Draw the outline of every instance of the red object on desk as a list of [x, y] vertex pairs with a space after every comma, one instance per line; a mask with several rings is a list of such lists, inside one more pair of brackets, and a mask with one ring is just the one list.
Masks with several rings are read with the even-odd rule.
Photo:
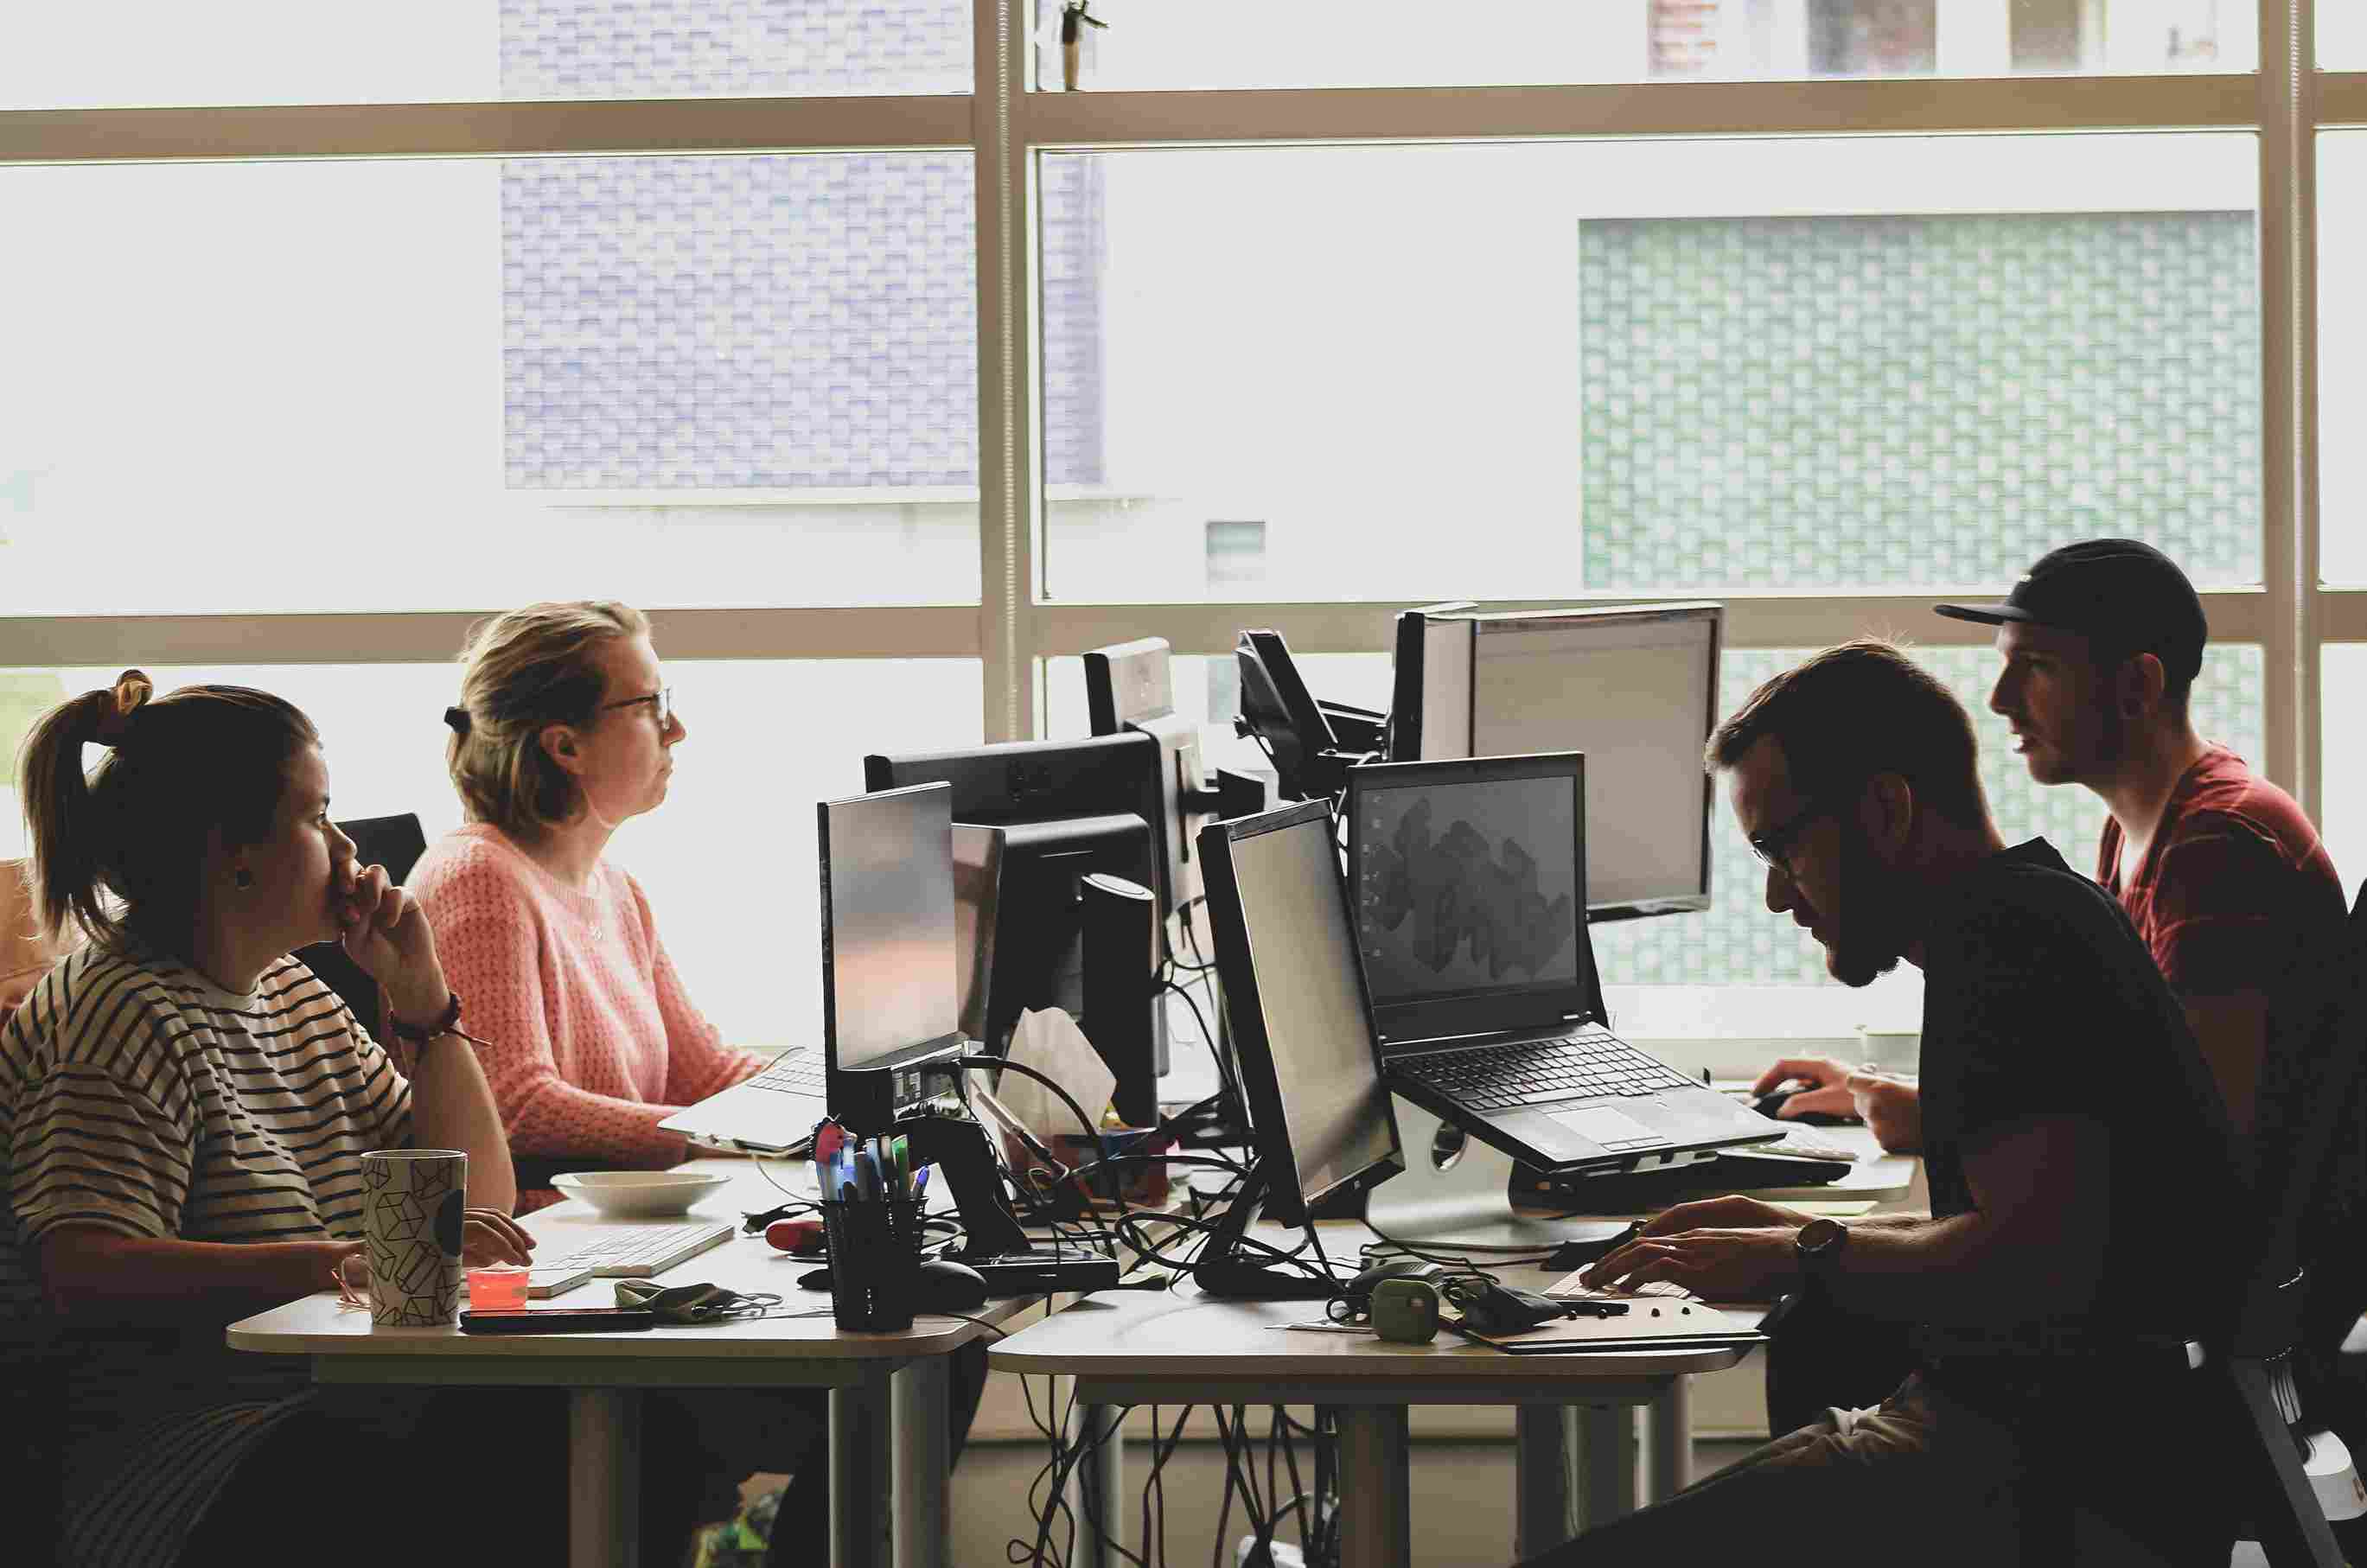
[[785, 1219], [774, 1222], [766, 1227], [765, 1235], [769, 1244], [778, 1250], [796, 1256], [808, 1257], [820, 1255], [823, 1249], [823, 1228], [819, 1219]]

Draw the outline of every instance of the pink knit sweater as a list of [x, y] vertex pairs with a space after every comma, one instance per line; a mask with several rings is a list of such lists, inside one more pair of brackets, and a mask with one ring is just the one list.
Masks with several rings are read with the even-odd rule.
[[662, 1167], [685, 1157], [685, 1139], [656, 1125], [674, 1111], [755, 1074], [766, 1059], [729, 1046], [692, 1003], [660, 939], [645, 895], [629, 874], [603, 860], [588, 894], [562, 886], [490, 824], [469, 824], [432, 844], [407, 881], [431, 923], [441, 964], [467, 1008], [464, 1026], [492, 1047], [480, 1053], [515, 1154], [532, 1156], [579, 1156], [606, 1163]]

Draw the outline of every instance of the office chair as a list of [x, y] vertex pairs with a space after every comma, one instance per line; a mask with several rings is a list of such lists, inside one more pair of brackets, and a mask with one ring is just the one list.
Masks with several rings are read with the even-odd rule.
[[[399, 886], [406, 880], [425, 850], [425, 833], [415, 813], [397, 816], [355, 819], [338, 823], [339, 829], [355, 842], [359, 864], [383, 864], [391, 880]], [[374, 980], [345, 953], [340, 942], [333, 941], [300, 949], [297, 955], [344, 1001], [374, 1039], [387, 1040], [382, 993]]]
[[[2367, 961], [2367, 884], [2362, 886], [2337, 946], [2316, 967], [2315, 991], [2276, 1032], [2257, 1127], [2255, 1199], [2264, 1221], [2224, 1345], [2186, 1344], [2184, 1376], [2210, 1379], [2233, 1473], [2249, 1512], [2237, 1538], [2259, 1540], [2271, 1563], [2338, 1568], [2346, 1561], [2328, 1522], [2367, 1511], [2367, 1497], [2340, 1438], [2305, 1411], [2305, 1389], [2323, 1389], [2324, 1377], [2311, 1369], [2334, 1354], [2324, 1326], [2329, 1303], [2310, 1303], [2314, 1267], [2343, 1247], [2355, 1247], [2356, 1203], [2363, 1175], [2359, 1105], [2362, 1045], [2367, 1043], [2367, 987], [2362, 987], [2362, 961]], [[2354, 1289], [2355, 1270], [2335, 1269], [2343, 1292]]]

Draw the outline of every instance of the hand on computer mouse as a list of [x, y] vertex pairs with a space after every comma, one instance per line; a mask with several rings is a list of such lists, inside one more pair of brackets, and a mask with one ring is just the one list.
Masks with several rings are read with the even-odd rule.
[[1752, 1089], [1754, 1111], [1778, 1120], [1798, 1120], [1811, 1125], [1833, 1125], [1854, 1120], [1854, 1107], [1847, 1086], [1852, 1068], [1825, 1056], [1781, 1059], [1761, 1074]]

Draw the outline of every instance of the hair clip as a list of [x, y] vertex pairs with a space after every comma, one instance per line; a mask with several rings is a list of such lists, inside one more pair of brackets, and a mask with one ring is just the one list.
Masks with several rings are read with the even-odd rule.
[[470, 732], [472, 722], [470, 711], [464, 706], [447, 706], [443, 715], [444, 722], [459, 736], [466, 738]]

